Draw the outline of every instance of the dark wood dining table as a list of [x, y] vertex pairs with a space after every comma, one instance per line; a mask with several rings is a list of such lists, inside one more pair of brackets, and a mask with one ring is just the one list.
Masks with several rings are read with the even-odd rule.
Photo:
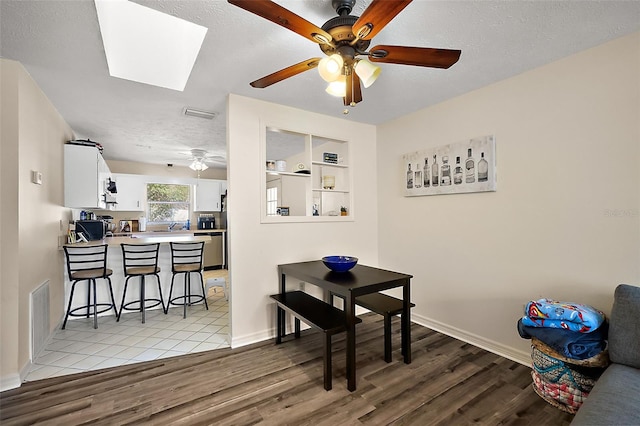
[[358, 264], [348, 272], [335, 272], [328, 269], [321, 260], [311, 261], [278, 265], [279, 281], [281, 294], [286, 293], [286, 283], [287, 277], [294, 278], [316, 286], [323, 289], [326, 301], [331, 301], [331, 295], [337, 295], [344, 300], [344, 311], [347, 319], [346, 342], [346, 361], [347, 387], [349, 391], [354, 391], [356, 387], [356, 325], [357, 321], [355, 309], [356, 297], [399, 287], [403, 287], [403, 306], [405, 314], [401, 315], [402, 320], [401, 329], [402, 353], [406, 364], [411, 363], [410, 308], [410, 285], [411, 275], [391, 271]]

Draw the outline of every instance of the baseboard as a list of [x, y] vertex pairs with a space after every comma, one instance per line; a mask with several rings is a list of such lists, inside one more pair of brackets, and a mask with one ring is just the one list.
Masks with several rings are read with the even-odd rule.
[[420, 325], [473, 345], [503, 357], [527, 366], [531, 366], [531, 357], [530, 353], [512, 348], [491, 340], [479, 336], [426, 317], [412, 313], [411, 321]]
[[[26, 380], [26, 378], [33, 368], [33, 361], [42, 353], [38, 353], [33, 355], [33, 359], [28, 360], [26, 364], [22, 368], [19, 373], [19, 382], [18, 386]], [[61, 325], [65, 315], [61, 315], [58, 320], [56, 325], [49, 333], [40, 352], [44, 352], [46, 348], [53, 340], [53, 338], [57, 330], [61, 329]]]
[[236, 348], [248, 345], [265, 341], [271, 339], [275, 337], [275, 329], [271, 329], [269, 330], [265, 330], [258, 332], [249, 334], [244, 336], [234, 337], [231, 338], [231, 348], [235, 349]]
[[11, 374], [6, 376], [0, 377], [0, 392], [20, 387], [22, 382], [19, 374]]
[[[253, 333], [244, 336], [233, 338], [231, 340], [231, 347], [236, 348], [252, 344], [261, 342], [272, 339], [275, 339], [276, 335], [276, 326], [268, 329]], [[289, 333], [293, 333], [293, 321], [291, 318], [291, 322], [286, 322], [286, 328]], [[301, 332], [311, 327], [301, 321]]]
[[[412, 313], [411, 321], [428, 328], [473, 345], [513, 361], [527, 366], [531, 366], [531, 357], [530, 353], [518, 350], [488, 339], [479, 336], [426, 317]], [[231, 339], [231, 347], [236, 348], [275, 338], [275, 328], [272, 328], [243, 336], [237, 337]]]

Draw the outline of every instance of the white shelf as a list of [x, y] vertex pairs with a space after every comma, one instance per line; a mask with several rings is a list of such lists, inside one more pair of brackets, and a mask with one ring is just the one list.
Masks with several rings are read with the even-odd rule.
[[278, 171], [274, 171], [268, 170], [267, 169], [266, 174], [273, 175], [283, 175], [287, 176], [306, 177], [310, 177], [311, 175], [312, 174], [298, 173], [290, 172]]
[[312, 164], [315, 165], [332, 167], [343, 168], [348, 168], [348, 165], [332, 163], [325, 162], [319, 161], [312, 161]]
[[311, 190], [315, 192], [335, 193], [347, 193], [351, 192], [349, 190], [339, 189], [327, 189], [315, 188]]

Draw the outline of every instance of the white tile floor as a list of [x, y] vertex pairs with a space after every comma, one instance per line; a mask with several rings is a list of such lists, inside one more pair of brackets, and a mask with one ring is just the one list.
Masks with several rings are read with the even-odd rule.
[[146, 323], [142, 325], [140, 313], [131, 312], [122, 314], [121, 320], [117, 323], [114, 315], [99, 317], [97, 330], [93, 329], [93, 319], [69, 319], [65, 330], [57, 330], [52, 340], [34, 362], [24, 381], [29, 381], [151, 360], [228, 347], [228, 305], [223, 292], [214, 288], [209, 290], [207, 299], [209, 307], [208, 312], [202, 304], [192, 306], [187, 309], [187, 318], [183, 320], [183, 307], [173, 306], [166, 315], [160, 310], [147, 311]]

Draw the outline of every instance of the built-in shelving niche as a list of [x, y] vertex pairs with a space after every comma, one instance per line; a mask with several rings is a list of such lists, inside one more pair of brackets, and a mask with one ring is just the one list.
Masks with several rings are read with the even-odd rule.
[[349, 221], [354, 219], [352, 205], [352, 178], [350, 170], [349, 142], [265, 125], [263, 129], [262, 158], [263, 176], [262, 189], [262, 207], [261, 222], [266, 223], [332, 221]]

